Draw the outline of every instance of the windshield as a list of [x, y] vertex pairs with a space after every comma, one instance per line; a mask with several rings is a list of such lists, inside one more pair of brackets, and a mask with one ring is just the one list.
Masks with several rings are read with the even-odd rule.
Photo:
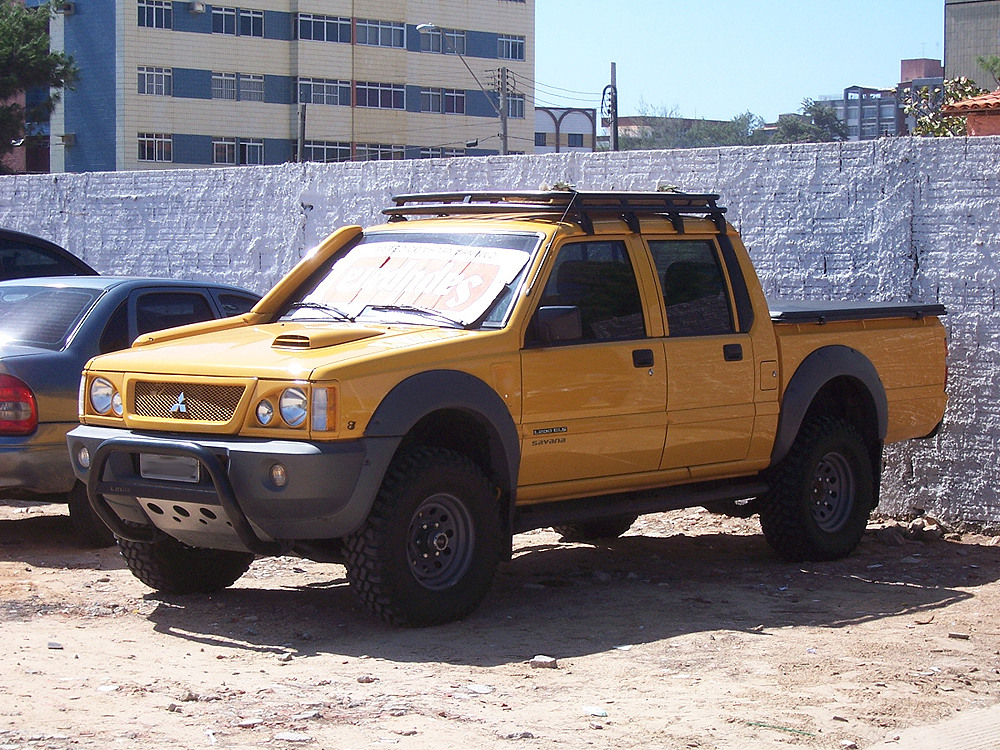
[[99, 295], [101, 290], [66, 288], [57, 288], [46, 286], [17, 285], [0, 287], [0, 343], [10, 341], [21, 342], [56, 350], [64, 348], [71, 334]]
[[387, 323], [398, 322], [454, 327], [468, 327], [479, 321], [501, 324], [513, 298], [513, 288], [541, 239], [541, 235], [509, 233], [460, 233], [382, 232], [364, 236], [360, 242], [337, 258], [323, 275], [313, 278], [288, 305], [282, 320], [358, 320]]

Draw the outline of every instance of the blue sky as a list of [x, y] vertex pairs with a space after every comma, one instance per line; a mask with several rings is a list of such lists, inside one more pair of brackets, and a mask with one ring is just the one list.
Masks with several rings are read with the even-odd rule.
[[729, 119], [748, 110], [772, 122], [779, 114], [798, 110], [803, 99], [840, 94], [847, 86], [893, 87], [899, 80], [901, 59], [922, 58], [943, 59], [943, 0], [618, 0], [536, 0], [536, 105], [599, 107], [600, 93], [610, 80], [610, 63], [616, 61], [620, 115], [636, 114], [643, 103], [655, 110], [675, 110], [678, 116]]

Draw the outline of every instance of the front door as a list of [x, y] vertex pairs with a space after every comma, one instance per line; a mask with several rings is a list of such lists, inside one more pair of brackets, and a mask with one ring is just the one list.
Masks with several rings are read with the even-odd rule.
[[558, 340], [540, 330], [538, 311], [533, 318], [522, 353], [523, 418], [520, 486], [657, 470], [661, 461], [665, 432], [666, 375], [661, 338], [649, 338], [645, 311], [627, 243], [623, 239], [574, 242], [561, 246], [540, 298], [539, 309], [579, 316], [579, 336]]

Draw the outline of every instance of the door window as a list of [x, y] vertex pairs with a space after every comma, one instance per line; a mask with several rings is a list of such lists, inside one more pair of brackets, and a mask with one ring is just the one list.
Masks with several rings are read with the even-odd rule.
[[[640, 294], [634, 271], [624, 242], [619, 240], [568, 243], [562, 246], [542, 295], [540, 307], [574, 307], [579, 309], [582, 332], [581, 342], [625, 340], [644, 338], [646, 334]], [[528, 343], [541, 343], [534, 325], [528, 334]]]
[[152, 292], [139, 296], [136, 306], [136, 319], [138, 335], [167, 328], [213, 319], [215, 316], [208, 301], [202, 294], [191, 292], [180, 293], [172, 292]]
[[670, 337], [730, 334], [735, 332], [726, 283], [713, 243], [703, 240], [654, 240], [648, 242], [662, 287]]

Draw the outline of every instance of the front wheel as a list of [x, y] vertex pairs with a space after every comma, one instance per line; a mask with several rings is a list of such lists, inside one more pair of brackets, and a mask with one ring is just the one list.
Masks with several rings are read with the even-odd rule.
[[500, 513], [492, 490], [482, 471], [466, 457], [452, 451], [438, 448], [421, 448], [403, 452], [392, 462], [365, 523], [345, 540], [348, 580], [364, 605], [375, 615], [392, 624], [404, 626], [426, 626], [460, 619], [477, 607], [488, 591], [501, 555]]
[[254, 558], [253, 553], [189, 547], [169, 537], [161, 537], [152, 542], [136, 542], [118, 538], [118, 542], [121, 553], [134, 576], [151, 588], [168, 594], [212, 593], [228, 587], [248, 570]]
[[843, 557], [853, 551], [859, 543], [874, 505], [874, 472], [866, 445], [854, 427], [842, 419], [820, 417], [804, 423], [787, 456], [773, 471], [771, 491], [759, 501], [761, 527], [768, 543], [783, 557], [790, 560], [829, 560]]

